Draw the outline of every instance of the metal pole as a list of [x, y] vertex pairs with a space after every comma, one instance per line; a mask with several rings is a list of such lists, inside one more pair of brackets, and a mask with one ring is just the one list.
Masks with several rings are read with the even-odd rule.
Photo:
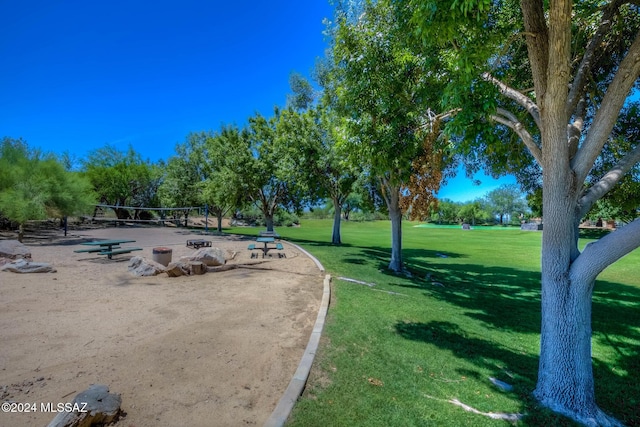
[[208, 233], [208, 204], [205, 204], [205, 233]]

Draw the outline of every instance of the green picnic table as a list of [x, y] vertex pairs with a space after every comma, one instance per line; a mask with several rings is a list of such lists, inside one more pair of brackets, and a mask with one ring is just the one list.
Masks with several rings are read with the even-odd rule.
[[121, 247], [120, 245], [122, 244], [135, 242], [135, 240], [117, 239], [110, 240], [102, 240], [82, 243], [82, 245], [89, 246], [92, 248], [76, 250], [73, 252], [80, 253], [84, 252], [91, 253], [96, 253], [99, 255], [107, 255], [108, 259], [112, 259], [112, 255], [128, 253], [135, 251], [143, 250], [142, 248], [128, 247]]

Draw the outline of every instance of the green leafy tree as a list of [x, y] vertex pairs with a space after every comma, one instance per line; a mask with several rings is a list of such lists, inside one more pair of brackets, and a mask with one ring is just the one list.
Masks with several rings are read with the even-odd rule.
[[50, 218], [57, 218], [84, 213], [96, 202], [89, 182], [77, 173], [67, 171], [64, 166], [52, 155], [42, 155], [37, 151], [30, 150], [23, 139], [16, 140], [4, 137], [0, 144], [0, 213], [5, 217], [19, 224], [19, 241], [23, 240], [25, 223], [30, 220], [38, 220]]
[[297, 113], [291, 110], [280, 111], [276, 109], [274, 116], [268, 119], [259, 114], [249, 118], [249, 126], [242, 131], [237, 147], [229, 161], [228, 166], [234, 174], [240, 178], [239, 184], [246, 201], [254, 205], [264, 216], [267, 230], [273, 231], [275, 213], [280, 209], [299, 212], [309, 197], [310, 191], [306, 184], [310, 181], [301, 178], [301, 167], [307, 160], [297, 144], [288, 140], [286, 127], [295, 125], [291, 123]]
[[158, 205], [157, 190], [160, 184], [161, 176], [161, 166], [155, 168], [150, 161], [143, 161], [140, 155], [131, 146], [126, 152], [122, 152], [113, 146], [108, 145], [92, 151], [83, 162], [83, 173], [90, 180], [101, 204], [116, 206], [113, 209], [118, 219], [130, 219], [130, 212], [122, 206], [139, 207], [147, 205]]
[[591, 306], [596, 277], [608, 266], [640, 245], [640, 220], [636, 220], [580, 250], [578, 225], [596, 202], [612, 190], [640, 162], [640, 144], [632, 140], [608, 170], [603, 170], [590, 186], [585, 184], [597, 160], [606, 150], [614, 125], [640, 74], [640, 18], [637, 4], [625, 1], [590, 2], [528, 0], [519, 2], [493, 2], [489, 0], [468, 0], [457, 2], [411, 0], [400, 5], [412, 7], [413, 22], [425, 49], [440, 57], [448, 58], [446, 72], [451, 82], [445, 99], [446, 107], [458, 112], [447, 128], [450, 132], [465, 136], [459, 147], [466, 153], [486, 160], [496, 173], [525, 171], [532, 166], [541, 171], [544, 226], [542, 241], [542, 323], [538, 380], [534, 394], [541, 404], [586, 425], [621, 425], [618, 421], [604, 413], [596, 404], [591, 349]]
[[237, 148], [242, 146], [242, 138], [246, 137], [236, 126], [222, 126], [221, 130], [207, 140], [206, 163], [206, 177], [202, 184], [202, 200], [208, 205], [210, 210], [217, 218], [217, 231], [222, 233], [222, 218], [231, 211], [241, 206], [243, 202], [242, 181], [242, 172], [235, 168], [233, 161]]
[[334, 35], [333, 56], [335, 65], [334, 80], [331, 87], [339, 113], [346, 118], [348, 136], [345, 140], [346, 150], [354, 163], [359, 164], [373, 177], [377, 180], [389, 213], [392, 228], [390, 269], [397, 272], [403, 270], [402, 253], [402, 223], [403, 211], [412, 203], [404, 203], [403, 196], [411, 200], [419, 196], [435, 201], [434, 193], [439, 187], [439, 179], [429, 179], [429, 185], [409, 186], [412, 173], [429, 177], [440, 168], [427, 163], [415, 164], [414, 160], [430, 151], [433, 140], [427, 140], [429, 116], [427, 107], [439, 105], [438, 76], [429, 70], [436, 67], [437, 58], [419, 54], [405, 44], [405, 35], [390, 6], [389, 0], [362, 5], [364, 12], [357, 17], [347, 11], [338, 15], [338, 24]]
[[288, 95], [287, 98], [286, 108], [294, 110], [306, 110], [310, 108], [315, 99], [315, 92], [310, 82], [299, 73], [292, 73], [289, 78], [289, 83], [293, 93]]
[[[202, 196], [202, 188], [208, 175], [206, 163], [207, 141], [212, 138], [213, 132], [193, 132], [188, 135], [183, 143], [175, 145], [175, 155], [168, 159], [163, 178], [158, 190], [160, 204], [164, 207], [173, 208], [201, 206], [205, 203]], [[179, 213], [185, 215], [185, 226], [188, 221], [189, 209], [185, 209]], [[174, 218], [178, 214], [174, 210]]]
[[507, 185], [503, 185], [494, 190], [490, 191], [486, 196], [488, 206], [492, 213], [498, 217], [500, 224], [504, 224], [504, 220], [505, 216], [511, 217], [514, 215], [519, 216], [529, 210], [526, 202], [522, 193], [516, 184], [509, 184]]
[[470, 223], [475, 226], [477, 221], [486, 221], [490, 219], [489, 207], [485, 201], [480, 199], [474, 201], [465, 203], [462, 205], [458, 211], [458, 215], [460, 219], [464, 222]]
[[284, 139], [291, 147], [295, 148], [289, 155], [298, 160], [296, 181], [299, 185], [303, 185], [309, 201], [313, 202], [320, 199], [329, 198], [333, 206], [334, 219], [332, 233], [332, 244], [341, 244], [341, 224], [342, 210], [358, 176], [358, 170], [348, 161], [347, 156], [344, 152], [344, 146], [339, 143], [344, 136], [344, 129], [341, 125], [338, 117], [333, 110], [321, 105], [301, 113], [285, 110], [281, 118], [278, 128], [279, 137]]
[[460, 211], [462, 207], [462, 204], [453, 201], [449, 199], [443, 199], [438, 202], [437, 209], [432, 214], [432, 219], [439, 223], [455, 223], [459, 222], [460, 216]]

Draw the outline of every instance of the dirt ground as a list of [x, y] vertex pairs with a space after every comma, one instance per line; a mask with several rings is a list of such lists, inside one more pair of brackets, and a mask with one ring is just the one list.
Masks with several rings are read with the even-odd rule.
[[[30, 247], [34, 261], [50, 263], [57, 269], [56, 273], [19, 274], [0, 271], [0, 401], [36, 404], [37, 411], [29, 413], [0, 413], [0, 427], [46, 426], [57, 414], [41, 412], [41, 403], [69, 402], [91, 384], [104, 384], [122, 397], [122, 408], [127, 414], [114, 425], [119, 427], [210, 426], [262, 425], [272, 412], [294, 373], [308, 341], [321, 302], [323, 275], [309, 258], [284, 242], [286, 258], [267, 258], [257, 265], [197, 276], [170, 278], [164, 274], [153, 277], [135, 277], [127, 271], [128, 260], [134, 256], [152, 257], [152, 249], [158, 246], [171, 247], [173, 260], [195, 251], [185, 245], [187, 239], [202, 238], [213, 241], [213, 245], [238, 254], [227, 263], [255, 263], [247, 249], [248, 241], [237, 237], [208, 235], [202, 236], [182, 229], [122, 226], [113, 228], [76, 229], [65, 238], [60, 230], [50, 233], [26, 236], [25, 243]], [[82, 242], [104, 238], [124, 238], [136, 240], [132, 245], [144, 249], [107, 260], [104, 256], [74, 252]]]

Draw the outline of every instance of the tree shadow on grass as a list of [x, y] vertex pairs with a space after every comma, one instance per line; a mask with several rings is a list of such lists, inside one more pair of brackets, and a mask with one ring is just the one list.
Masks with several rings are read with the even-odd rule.
[[[424, 260], [415, 265], [421, 272], [430, 271], [430, 280], [418, 277], [390, 284], [394, 286], [422, 289], [426, 297], [434, 298], [465, 309], [464, 315], [479, 322], [488, 328], [521, 334], [539, 334], [541, 318], [540, 307], [540, 273], [506, 267], [486, 267], [474, 264], [449, 264]], [[637, 380], [640, 367], [640, 288], [604, 281], [597, 281], [593, 299], [593, 341], [599, 344], [593, 355], [597, 399], [602, 408], [620, 419], [627, 425], [640, 425], [640, 384]], [[395, 330], [402, 336], [411, 340], [428, 342], [453, 351], [456, 355], [484, 368], [490, 369], [484, 359], [495, 359], [519, 373], [523, 390], [532, 391], [535, 386], [538, 358], [515, 353], [491, 342], [467, 336], [463, 325], [457, 325], [446, 322], [412, 323], [398, 322]], [[548, 422], [548, 414], [536, 408], [530, 397], [523, 397], [529, 410], [534, 407], [534, 413], [528, 418], [527, 425], [541, 425]], [[500, 379], [501, 372], [496, 371], [495, 376]]]
[[[478, 369], [457, 369], [457, 373], [462, 376], [474, 379], [489, 386], [494, 378], [513, 387], [510, 391], [503, 390], [496, 386], [496, 392], [511, 393], [522, 403], [518, 412], [527, 416], [517, 425], [540, 426], [578, 426], [570, 421], [539, 407], [535, 402], [530, 392], [535, 386], [535, 374], [538, 364], [538, 358], [530, 354], [520, 352], [498, 345], [493, 342], [469, 335], [465, 330], [458, 325], [447, 321], [433, 321], [426, 323], [401, 321], [395, 324], [395, 330], [400, 336], [413, 341], [428, 343], [450, 351], [457, 357], [471, 362]], [[460, 396], [453, 396], [460, 399], [466, 404], [470, 403]], [[499, 412], [499, 408], [494, 408], [491, 412]], [[486, 372], [490, 373], [487, 377]]]

